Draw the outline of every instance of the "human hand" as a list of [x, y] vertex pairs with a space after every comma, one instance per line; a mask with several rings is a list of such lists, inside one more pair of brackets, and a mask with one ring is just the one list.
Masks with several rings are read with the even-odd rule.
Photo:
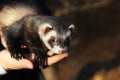
[[[22, 69], [26, 68], [29, 69], [33, 69], [34, 68], [32, 62], [26, 59], [17, 60], [11, 57], [11, 56], [8, 50], [4, 50], [0, 51], [0, 64], [5, 70], [9, 70]], [[62, 53], [64, 54], [53, 55], [55, 56], [48, 57], [48, 66], [49, 66], [63, 59], [68, 56], [68, 53]], [[50, 51], [49, 50], [48, 55], [52, 55], [54, 54]]]
[[[26, 68], [29, 69], [33, 69], [34, 67], [32, 63], [32, 62], [27, 59], [15, 60], [17, 59], [12, 58], [8, 50], [7, 49], [7, 47], [4, 36], [1, 34], [0, 35], [2, 44], [6, 49], [1, 51], [0, 52], [0, 65], [6, 70], [22, 69]], [[50, 51], [49, 50], [47, 54], [52, 57], [48, 57], [47, 60], [48, 58], [48, 66], [53, 65], [51, 64], [57, 63], [57, 62], [62, 60], [63, 59], [68, 56], [68, 53], [63, 53], [56, 55], [52, 56], [52, 55], [54, 54]], [[34, 59], [34, 54], [33, 57]]]

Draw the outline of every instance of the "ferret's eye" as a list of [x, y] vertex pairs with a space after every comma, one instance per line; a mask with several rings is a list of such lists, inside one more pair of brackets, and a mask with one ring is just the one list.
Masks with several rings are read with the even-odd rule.
[[51, 42], [55, 42], [55, 38], [53, 37], [51, 37]]
[[55, 39], [52, 39], [51, 42], [55, 42]]

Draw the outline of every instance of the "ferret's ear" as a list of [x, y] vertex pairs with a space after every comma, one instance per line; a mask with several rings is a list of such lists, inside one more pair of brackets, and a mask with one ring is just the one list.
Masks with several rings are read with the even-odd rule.
[[69, 26], [69, 30], [72, 32], [74, 29], [74, 25], [72, 24]]
[[47, 23], [45, 23], [41, 25], [40, 28], [43, 34], [47, 34], [50, 30], [52, 30], [53, 27], [49, 24]]

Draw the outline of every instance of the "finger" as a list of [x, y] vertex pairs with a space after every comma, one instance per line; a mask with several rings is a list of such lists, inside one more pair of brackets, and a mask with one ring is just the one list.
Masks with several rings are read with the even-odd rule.
[[33, 69], [33, 65], [32, 62], [28, 61], [30, 60], [25, 59], [17, 60], [13, 58], [14, 59], [10, 59], [12, 60], [8, 63], [10, 65], [7, 70], [18, 69]]
[[49, 51], [47, 52], [48, 56], [51, 56], [55, 54], [51, 51]]
[[6, 50], [2, 50], [0, 53], [0, 63], [4, 68], [4, 69], [8, 70], [17, 69], [23, 69], [24, 68], [33, 69], [33, 65], [31, 61], [30, 63], [30, 61], [26, 59], [16, 60], [16, 59], [11, 57], [10, 53]]
[[68, 57], [68, 53], [63, 53], [61, 54], [55, 55], [51, 57], [48, 58], [48, 64], [49, 66], [55, 63], [56, 63], [64, 58]]
[[16, 64], [20, 65], [19, 68], [23, 69], [24, 68], [33, 69], [34, 68], [32, 62], [28, 61], [30, 60], [24, 59], [22, 59], [18, 61], [17, 62]]

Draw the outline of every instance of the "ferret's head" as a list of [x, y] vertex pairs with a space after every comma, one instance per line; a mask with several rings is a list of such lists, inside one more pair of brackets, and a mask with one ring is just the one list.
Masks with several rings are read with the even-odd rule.
[[54, 53], [58, 54], [64, 52], [68, 51], [68, 46], [70, 45], [72, 30], [74, 29], [74, 25], [69, 23], [66, 21], [62, 19], [56, 17], [52, 17], [48, 16], [50, 17], [46, 16], [48, 17], [44, 16], [46, 17], [42, 17], [41, 24], [39, 26], [39, 30], [38, 30], [40, 37], [45, 45], [46, 45], [46, 47]]

